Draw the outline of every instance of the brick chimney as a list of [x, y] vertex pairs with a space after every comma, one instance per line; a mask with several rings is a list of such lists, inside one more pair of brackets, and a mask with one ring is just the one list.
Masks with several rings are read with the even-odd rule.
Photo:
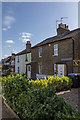
[[67, 24], [61, 24], [63, 23], [59, 24], [57, 31], [57, 35], [63, 34], [64, 32], [68, 32], [71, 31], [67, 28], [69, 27], [65, 25]]
[[12, 56], [14, 60], [15, 58], [15, 53], [12, 53]]
[[30, 51], [31, 49], [31, 45], [30, 41], [27, 41], [26, 46], [27, 51]]

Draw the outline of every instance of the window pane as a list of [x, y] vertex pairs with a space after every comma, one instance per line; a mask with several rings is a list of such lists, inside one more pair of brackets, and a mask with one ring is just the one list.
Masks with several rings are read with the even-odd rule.
[[42, 74], [42, 65], [39, 65], [39, 74]]
[[56, 73], [56, 64], [54, 64], [54, 76]]
[[55, 50], [54, 53], [54, 55], [58, 55], [58, 50]]
[[39, 48], [39, 57], [42, 56], [42, 48]]
[[26, 60], [28, 60], [28, 54], [26, 54], [25, 59]]
[[58, 44], [57, 44], [55, 45], [54, 46], [54, 55], [58, 55]]
[[18, 55], [17, 60], [19, 63], [19, 57]]
[[54, 44], [54, 49], [58, 49], [58, 44], [56, 44], [55, 46]]

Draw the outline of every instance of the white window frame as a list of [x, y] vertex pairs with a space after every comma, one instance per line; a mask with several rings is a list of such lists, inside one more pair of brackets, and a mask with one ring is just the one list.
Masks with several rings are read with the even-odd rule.
[[43, 65], [39, 64], [39, 74], [42, 74], [42, 66]]
[[39, 57], [42, 57], [42, 48], [39, 48]]
[[55, 44], [54, 47], [54, 56], [58, 56], [58, 44]]
[[54, 74], [55, 76], [57, 71], [56, 68], [56, 64], [54, 64]]

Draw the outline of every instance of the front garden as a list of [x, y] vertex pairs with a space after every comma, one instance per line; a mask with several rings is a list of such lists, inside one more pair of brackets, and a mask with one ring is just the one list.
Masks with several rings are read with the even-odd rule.
[[66, 77], [59, 78], [58, 76], [54, 77], [49, 77], [47, 80], [46, 78], [42, 79], [30, 80], [22, 73], [15, 76], [13, 74], [12, 76], [10, 75], [6, 77], [3, 77], [2, 81], [3, 93], [4, 97], [5, 97], [7, 102], [13, 109], [21, 118], [21, 119], [26, 120], [72, 120], [75, 118], [76, 120], [80, 120], [80, 113], [76, 110], [71, 107], [63, 98], [57, 95], [56, 96], [56, 92], [63, 91], [63, 90], [67, 90], [71, 89], [72, 84], [72, 80], [70, 78]]

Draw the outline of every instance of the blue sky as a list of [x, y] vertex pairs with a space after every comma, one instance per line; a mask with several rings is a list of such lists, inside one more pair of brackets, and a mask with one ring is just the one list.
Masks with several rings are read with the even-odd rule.
[[[69, 27], [70, 30], [76, 29], [78, 26], [78, 3], [76, 2], [40, 2], [4, 2], [2, 4], [2, 47], [2, 57], [7, 57], [9, 54], [10, 56], [12, 52], [14, 52], [16, 53], [21, 51], [25, 49], [26, 47], [26, 41], [29, 40], [31, 41], [32, 46], [33, 46], [38, 43], [45, 39], [56, 35], [56, 20], [60, 20], [61, 17], [68, 17], [67, 19], [63, 19], [63, 23], [65, 23], [70, 26]], [[26, 39], [22, 39], [22, 36], [25, 35], [26, 32]]]

